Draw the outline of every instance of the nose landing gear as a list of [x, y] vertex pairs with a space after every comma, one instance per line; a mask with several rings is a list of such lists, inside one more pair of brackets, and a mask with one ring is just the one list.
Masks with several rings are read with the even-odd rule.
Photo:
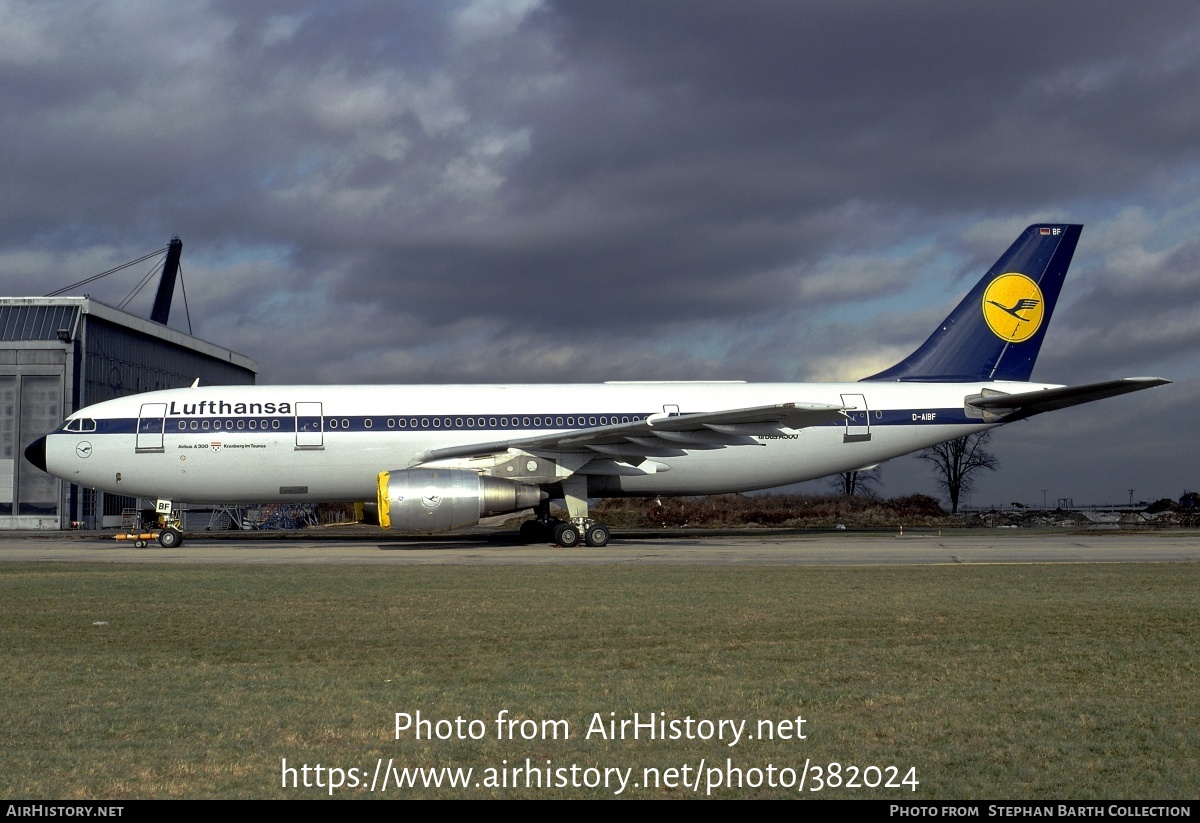
[[172, 525], [161, 530], [158, 535], [158, 541], [161, 547], [166, 548], [175, 548], [183, 545], [183, 537], [182, 532]]
[[176, 516], [170, 501], [158, 500], [155, 510], [126, 510], [126, 515], [123, 532], [116, 535], [116, 540], [131, 540], [136, 548], [146, 548], [151, 540], [156, 540], [161, 547], [170, 549], [182, 546], [184, 541], [180, 518]]

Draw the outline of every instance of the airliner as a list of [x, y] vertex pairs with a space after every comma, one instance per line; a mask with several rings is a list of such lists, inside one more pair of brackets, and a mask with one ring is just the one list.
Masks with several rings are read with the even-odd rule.
[[[179, 546], [184, 538], [171, 514], [177, 502], [376, 501], [381, 527], [428, 533], [470, 526], [487, 516], [533, 509], [535, 517], [520, 527], [526, 541], [552, 541], [563, 547], [607, 545], [611, 530], [589, 516], [589, 499], [624, 496], [715, 494], [769, 488], [868, 467], [925, 447], [1046, 412], [1169, 383], [1157, 377], [1134, 377], [1075, 387], [1028, 382], [1083, 226], [1047, 223], [1030, 225], [920, 347], [900, 363], [856, 383], [752, 384], [741, 382], [613, 382], [595, 385], [273, 386], [198, 386], [133, 395], [82, 408], [26, 449], [26, 458], [41, 469], [77, 485], [156, 501], [166, 524], [158, 537], [162, 546]], [[550, 500], [564, 501], [568, 519], [551, 519]]]

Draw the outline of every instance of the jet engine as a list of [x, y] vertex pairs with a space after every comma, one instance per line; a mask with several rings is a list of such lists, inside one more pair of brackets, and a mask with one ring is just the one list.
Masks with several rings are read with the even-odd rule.
[[434, 532], [474, 525], [484, 516], [518, 511], [536, 506], [548, 496], [535, 485], [485, 476], [466, 469], [406, 469], [379, 473], [378, 478], [378, 510], [380, 527], [407, 531]]

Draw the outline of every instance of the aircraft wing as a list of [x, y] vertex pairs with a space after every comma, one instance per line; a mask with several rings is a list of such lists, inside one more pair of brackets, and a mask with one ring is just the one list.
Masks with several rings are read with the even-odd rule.
[[1077, 405], [1167, 384], [1172, 381], [1155, 377], [1133, 377], [1073, 387], [1069, 386], [1014, 394], [993, 393], [967, 399], [966, 405], [1003, 417], [1006, 422]]
[[785, 403], [773, 405], [721, 411], [678, 414], [656, 413], [640, 420], [541, 435], [429, 450], [415, 455], [409, 466], [415, 466], [444, 459], [482, 457], [504, 453], [511, 449], [550, 456], [571, 454], [590, 457], [610, 457], [625, 461], [639, 462], [650, 457], [683, 455], [685, 450], [716, 449], [739, 445], [761, 445], [754, 437], [779, 436], [785, 428], [791, 430], [845, 420], [844, 406], [808, 403]]

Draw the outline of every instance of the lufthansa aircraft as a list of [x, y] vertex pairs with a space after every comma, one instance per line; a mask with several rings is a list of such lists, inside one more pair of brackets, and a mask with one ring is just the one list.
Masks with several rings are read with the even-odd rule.
[[[533, 508], [538, 517], [521, 527], [524, 538], [603, 547], [609, 540], [609, 529], [587, 516], [589, 497], [713, 494], [768, 488], [867, 467], [934, 444], [1045, 412], [1168, 383], [1160, 378], [1131, 378], [1075, 387], [1028, 382], [1082, 227], [1068, 224], [1029, 226], [921, 347], [902, 362], [854, 384], [749, 384], [737, 382], [627, 382], [596, 385], [208, 386], [153, 392], [104, 402], [73, 413], [57, 430], [29, 445], [25, 457], [40, 468], [77, 485], [158, 501], [159, 511], [170, 515], [173, 500], [200, 503], [377, 500], [382, 527], [427, 532], [474, 525], [481, 517]], [[551, 520], [548, 500], [564, 500], [570, 520]], [[179, 545], [183, 535], [169, 527], [159, 537], [164, 546]]]

